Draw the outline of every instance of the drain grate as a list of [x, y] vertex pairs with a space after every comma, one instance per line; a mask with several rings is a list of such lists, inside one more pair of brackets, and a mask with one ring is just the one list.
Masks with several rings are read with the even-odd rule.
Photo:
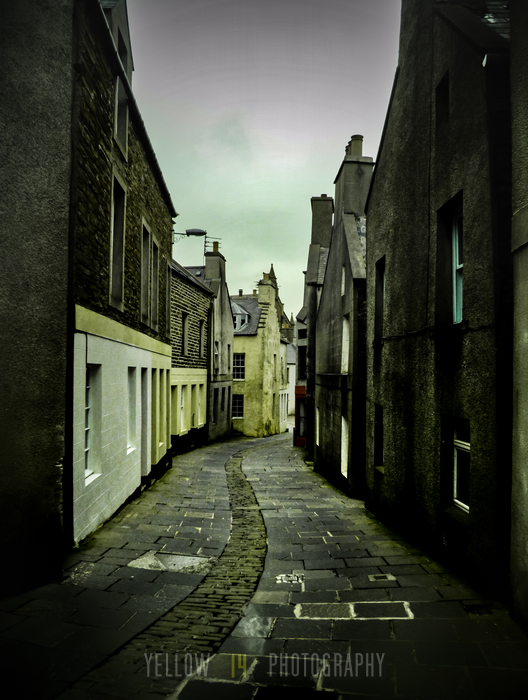
[[391, 574], [370, 574], [369, 576], [368, 574], [368, 578], [371, 582], [382, 581], [396, 581], [396, 577]]

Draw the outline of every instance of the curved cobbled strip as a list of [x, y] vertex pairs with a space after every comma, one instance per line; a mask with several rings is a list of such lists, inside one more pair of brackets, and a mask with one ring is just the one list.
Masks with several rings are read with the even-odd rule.
[[225, 464], [231, 512], [231, 534], [222, 554], [210, 572], [191, 594], [134, 640], [135, 646], [142, 643], [145, 653], [165, 652], [176, 653], [213, 652], [218, 649], [241, 617], [245, 606], [253, 596], [264, 568], [266, 549], [266, 529], [254, 493], [241, 468], [242, 458], [231, 458]]
[[225, 465], [231, 511], [231, 533], [223, 552], [210, 571], [194, 591], [170, 611], [119, 650], [116, 654], [73, 685], [74, 691], [88, 694], [78, 696], [95, 700], [117, 696], [122, 697], [123, 688], [128, 688], [128, 697], [156, 698], [174, 691], [176, 680], [173, 668], [163, 668], [159, 674], [148, 668], [148, 659], [197, 654], [201, 658], [217, 651], [242, 616], [245, 606], [253, 596], [264, 568], [266, 552], [266, 529], [252, 488], [242, 472], [242, 457], [228, 459]]

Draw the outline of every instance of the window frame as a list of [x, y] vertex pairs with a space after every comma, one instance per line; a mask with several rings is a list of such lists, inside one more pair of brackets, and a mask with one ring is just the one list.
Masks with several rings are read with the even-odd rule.
[[[232, 419], [244, 419], [244, 394], [236, 394], [232, 393]], [[238, 413], [235, 416], [235, 410]]]
[[451, 239], [452, 261], [452, 287], [453, 309], [453, 324], [461, 323], [463, 319], [463, 268], [464, 264], [463, 247], [463, 213], [461, 209], [457, 209], [453, 214], [451, 222]]
[[109, 273], [109, 304], [122, 312], [124, 307], [125, 253], [126, 227], [127, 195], [126, 185], [118, 174], [114, 171], [112, 177], [111, 211], [110, 228], [110, 250]]
[[459, 469], [458, 463], [459, 463], [458, 455], [459, 451], [469, 454], [469, 461], [467, 467], [468, 471], [467, 478], [467, 484], [468, 494], [467, 499], [469, 502], [470, 478], [470, 443], [457, 438], [457, 432], [455, 429], [453, 440], [453, 486], [452, 495], [454, 504], [468, 514], [470, 510], [470, 504], [461, 499], [459, 489], [459, 484], [460, 482], [458, 473]]
[[233, 381], [245, 381], [245, 373], [246, 369], [245, 362], [245, 353], [233, 353]]

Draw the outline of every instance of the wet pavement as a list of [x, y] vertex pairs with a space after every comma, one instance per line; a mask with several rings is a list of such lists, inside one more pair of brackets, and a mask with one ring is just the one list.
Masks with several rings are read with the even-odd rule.
[[328, 484], [303, 461], [303, 450], [291, 447], [291, 433], [266, 439], [238, 440], [211, 445], [173, 459], [173, 468], [158, 482], [125, 507], [66, 560], [63, 580], [0, 602], [0, 639], [3, 680], [16, 679], [19, 696], [10, 689], [9, 697], [58, 698], [65, 700], [109, 698], [236, 698], [317, 697], [329, 692], [333, 697], [423, 699], [519, 699], [528, 697], [528, 640], [498, 601], [491, 601], [388, 529], [366, 511], [361, 501], [350, 499]]

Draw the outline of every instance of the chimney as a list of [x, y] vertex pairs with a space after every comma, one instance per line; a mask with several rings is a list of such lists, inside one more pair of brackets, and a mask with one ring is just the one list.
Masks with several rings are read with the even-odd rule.
[[253, 289], [253, 296], [257, 296], [257, 289]]
[[329, 247], [332, 231], [332, 220], [334, 208], [333, 203], [333, 199], [326, 194], [321, 194], [321, 197], [311, 197], [312, 219], [311, 244], [319, 244], [325, 247]]
[[218, 241], [214, 241], [213, 244], [213, 251], [214, 253], [218, 253], [219, 251], [219, 246]]
[[335, 213], [334, 222], [336, 226], [341, 222], [343, 214], [353, 214], [357, 216], [365, 216], [364, 210], [374, 166], [373, 159], [362, 155], [363, 136], [355, 133], [350, 139], [345, 150], [345, 155], [335, 180]]

